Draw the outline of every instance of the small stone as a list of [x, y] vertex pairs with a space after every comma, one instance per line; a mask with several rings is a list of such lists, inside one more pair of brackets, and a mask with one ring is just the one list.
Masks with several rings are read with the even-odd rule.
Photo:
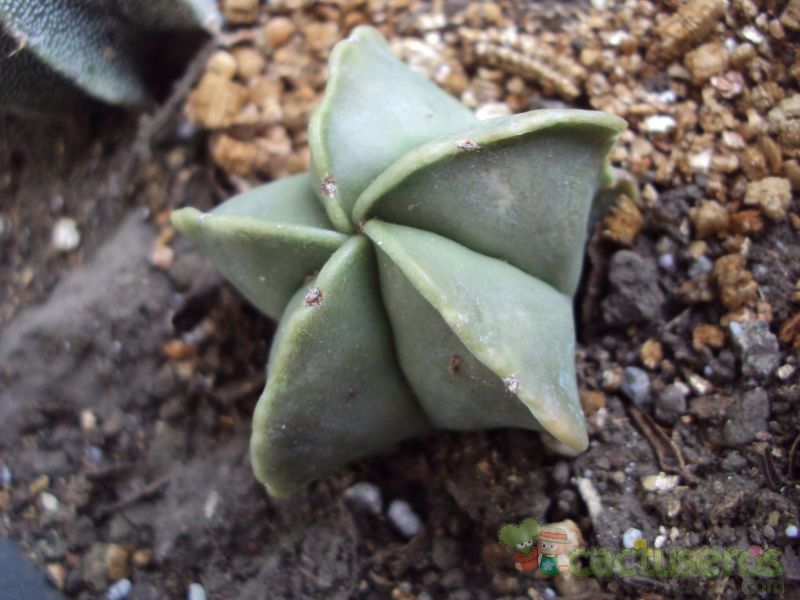
[[641, 127], [642, 131], [648, 133], [661, 134], [665, 134], [675, 129], [677, 123], [675, 119], [668, 115], [651, 115], [644, 120]]
[[728, 229], [730, 221], [730, 217], [727, 209], [715, 201], [703, 200], [699, 206], [690, 210], [690, 217], [694, 225], [698, 238], [705, 238], [715, 234], [722, 233]]
[[656, 398], [655, 405], [655, 415], [658, 420], [666, 424], [673, 424], [687, 411], [687, 404], [686, 400], [689, 390], [685, 384], [681, 383], [676, 383], [666, 386]]
[[796, 371], [796, 366], [789, 364], [785, 364], [777, 369], [776, 374], [781, 381], [786, 381], [792, 377]]
[[592, 415], [606, 406], [606, 401], [605, 394], [600, 391], [584, 389], [580, 389], [580, 402], [584, 413], [587, 417]]
[[700, 350], [705, 347], [709, 347], [715, 349], [720, 349], [724, 347], [726, 339], [725, 332], [723, 328], [717, 325], [709, 324], [701, 324], [696, 326], [692, 333], [692, 342], [693, 346], [696, 350]]
[[696, 277], [700, 277], [714, 270], [714, 263], [704, 254], [696, 259], [689, 268], [689, 276], [693, 279]]
[[610, 365], [601, 370], [601, 384], [604, 390], [609, 391], [618, 391], [623, 381], [623, 369], [617, 365]]
[[174, 259], [174, 252], [172, 248], [166, 245], [155, 245], [150, 255], [150, 261], [153, 266], [164, 271], [169, 270]]
[[643, 532], [636, 528], [629, 528], [623, 533], [622, 542], [624, 548], [628, 549], [632, 549], [638, 540], [643, 539]]
[[690, 388], [697, 394], [702, 396], [712, 391], [713, 387], [709, 381], [696, 373], [689, 373], [687, 378]]
[[786, 178], [772, 177], [767, 177], [759, 181], [748, 183], [744, 203], [749, 206], [758, 206], [765, 215], [774, 221], [780, 221], [784, 220], [792, 198], [790, 181]]
[[41, 475], [29, 484], [28, 489], [30, 495], [35, 496], [45, 490], [50, 484], [50, 480], [48, 475]]
[[111, 581], [116, 581], [125, 578], [129, 575], [130, 571], [128, 564], [129, 553], [122, 545], [116, 544], [109, 544], [106, 553], [105, 557], [107, 573]]
[[625, 325], [656, 320], [660, 317], [665, 298], [663, 293], [657, 284], [658, 278], [658, 269], [655, 261], [647, 259], [635, 252], [628, 250], [619, 250], [611, 259], [609, 269], [609, 280], [613, 291], [604, 300], [602, 304], [603, 315], [608, 324]]
[[153, 557], [153, 553], [151, 549], [147, 548], [141, 548], [134, 551], [132, 555], [132, 560], [133, 564], [140, 568], [145, 568], [149, 566], [152, 562]]
[[623, 246], [631, 247], [644, 225], [644, 218], [635, 202], [625, 195], [621, 195], [603, 221], [602, 233], [603, 237]]
[[182, 340], [170, 340], [163, 345], [162, 353], [167, 359], [176, 361], [185, 360], [196, 355], [197, 351], [197, 347]]
[[786, 536], [790, 538], [797, 538], [800, 534], [798, 530], [798, 526], [793, 524], [791, 524], [786, 527], [785, 532]]
[[763, 319], [750, 322], [743, 322], [731, 321], [728, 327], [730, 335], [742, 365], [742, 371], [745, 376], [763, 379], [769, 376], [780, 365], [780, 356], [778, 339], [770, 330], [768, 325]]
[[660, 472], [656, 475], [645, 476], [642, 480], [642, 486], [647, 491], [653, 491], [661, 493], [670, 491], [677, 487], [679, 480], [678, 476], [674, 475], [667, 475], [663, 472]]
[[57, 220], [52, 231], [51, 238], [51, 245], [57, 250], [61, 252], [69, 252], [76, 249], [80, 245], [81, 237], [76, 221], [73, 219], [64, 217]]
[[10, 469], [7, 465], [3, 464], [0, 467], [0, 488], [10, 486], [13, 481], [12, 473]]
[[237, 68], [237, 74], [245, 81], [255, 78], [262, 73], [266, 65], [266, 61], [262, 54], [254, 48], [247, 46], [242, 46], [232, 49], [231, 54], [235, 57]]
[[688, 155], [687, 160], [688, 165], [693, 171], [702, 172], [708, 171], [711, 167], [713, 159], [713, 153], [710, 149], [701, 152]]
[[106, 600], [125, 600], [131, 592], [132, 584], [130, 580], [126, 578], [124, 578], [113, 584], [106, 592]]
[[736, 212], [730, 216], [730, 228], [733, 233], [741, 235], [747, 235], [761, 232], [764, 226], [764, 222], [762, 214], [759, 210], [751, 209], [747, 209]]
[[650, 403], [650, 380], [648, 374], [643, 370], [636, 367], [628, 367], [624, 369], [624, 374], [621, 389], [622, 393], [638, 408], [643, 409]]
[[382, 510], [382, 495], [380, 489], [374, 484], [367, 482], [359, 482], [347, 488], [344, 494], [345, 498], [354, 503], [357, 507], [365, 510], [375, 515], [379, 515]]
[[42, 492], [39, 496], [39, 503], [43, 511], [47, 513], [54, 513], [58, 510], [59, 506], [59, 502], [57, 498], [52, 494], [48, 492]]
[[475, 110], [476, 117], [480, 120], [484, 120], [499, 117], [512, 115], [511, 109], [505, 102], [489, 102], [481, 105]]
[[437, 538], [433, 540], [432, 549], [432, 559], [434, 564], [442, 571], [446, 571], [455, 567], [459, 564], [461, 558], [461, 554], [458, 542], [450, 538]]
[[338, 23], [332, 22], [311, 22], [305, 28], [305, 42], [307, 47], [311, 50], [317, 52], [324, 53], [330, 50], [340, 38]]
[[89, 462], [91, 466], [96, 467], [102, 463], [104, 455], [102, 449], [94, 445], [90, 445], [85, 448], [84, 454], [85, 459]]
[[694, 82], [700, 84], [708, 80], [713, 76], [721, 74], [728, 68], [729, 60], [728, 52], [722, 43], [711, 42], [702, 45], [687, 54], [685, 60], [685, 64], [691, 73]]
[[411, 538], [417, 535], [421, 529], [422, 525], [420, 518], [414, 511], [408, 502], [401, 500], [393, 500], [389, 506], [387, 514], [390, 520], [397, 530], [407, 538]]
[[723, 428], [723, 439], [726, 445], [733, 447], [743, 445], [755, 440], [758, 433], [765, 432], [768, 427], [769, 409], [769, 399], [765, 389], [758, 388], [746, 393], [732, 405], [728, 413], [728, 419]]
[[88, 409], [83, 409], [80, 414], [80, 425], [82, 430], [87, 432], [91, 431], [95, 429], [97, 425], [97, 419], [93, 412]]
[[792, 345], [796, 348], [800, 348], [800, 311], [782, 323], [779, 332], [779, 338], [781, 342], [788, 345]]
[[207, 596], [206, 592], [202, 584], [198, 583], [193, 583], [188, 586], [187, 592], [187, 600], [206, 600]]
[[247, 87], [232, 80], [237, 69], [236, 59], [230, 53], [223, 51], [218, 51], [210, 58], [206, 71], [197, 86], [191, 93], [188, 99], [186, 110], [188, 115], [193, 122], [207, 128], [220, 128], [232, 125], [247, 102], [249, 94]]
[[271, 48], [276, 48], [285, 44], [294, 33], [296, 29], [290, 18], [278, 16], [270, 19], [264, 29], [264, 39], [267, 45]]
[[204, 517], [208, 520], [212, 520], [216, 513], [219, 506], [220, 500], [220, 495], [217, 490], [213, 490], [208, 493], [203, 508]]
[[55, 587], [60, 590], [64, 589], [66, 578], [66, 571], [63, 565], [59, 563], [51, 563], [46, 566], [46, 571], [48, 579], [52, 582]]
[[665, 270], [670, 271], [674, 270], [676, 262], [674, 254], [669, 253], [665, 254], [659, 255], [658, 259], [658, 263], [659, 267]]
[[223, 15], [226, 23], [233, 25], [249, 25], [255, 23], [258, 17], [259, 7], [260, 0], [224, 0], [223, 7]]
[[667, 58], [679, 56], [681, 52], [702, 41], [712, 32], [725, 13], [726, 5], [723, 0], [691, 0], [681, 5], [678, 10], [659, 23], [655, 30], [661, 42], [657, 48], [660, 55]]
[[719, 257], [714, 264], [714, 274], [720, 293], [722, 304], [730, 310], [735, 310], [754, 300], [758, 293], [758, 285], [747, 268], [745, 258], [741, 254], [735, 253]]
[[649, 339], [640, 347], [640, 357], [644, 365], [649, 369], [655, 369], [659, 364], [663, 358], [663, 349], [660, 343], [656, 340]]

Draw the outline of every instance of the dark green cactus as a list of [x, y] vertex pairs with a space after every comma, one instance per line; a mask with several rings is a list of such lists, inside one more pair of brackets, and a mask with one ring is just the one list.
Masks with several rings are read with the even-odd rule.
[[314, 171], [272, 183], [237, 197], [205, 215], [190, 207], [174, 212], [173, 221], [262, 312], [280, 321], [268, 363], [268, 380], [254, 417], [251, 455], [256, 475], [272, 493], [283, 494], [352, 460], [433, 426], [463, 430], [504, 427], [543, 429], [574, 450], [585, 450], [588, 440], [576, 386], [572, 300], [580, 273], [588, 224], [595, 198], [607, 197], [616, 182], [606, 158], [626, 123], [604, 113], [571, 110], [545, 110], [480, 122], [458, 102], [398, 61], [375, 29], [359, 28], [332, 51], [329, 85], [308, 129]]
[[87, 95], [109, 104], [141, 105], [149, 98], [144, 73], [150, 67], [142, 61], [155, 32], [204, 28], [212, 30], [220, 26], [220, 16], [212, 0], [0, 0], [0, 106], [27, 112], [59, 111], [71, 106]]

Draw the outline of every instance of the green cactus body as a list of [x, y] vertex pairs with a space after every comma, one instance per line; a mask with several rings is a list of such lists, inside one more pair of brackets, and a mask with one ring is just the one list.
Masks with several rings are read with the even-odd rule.
[[27, 112], [65, 109], [84, 94], [106, 103], [131, 106], [144, 104], [149, 98], [140, 57], [143, 45], [151, 41], [147, 35], [157, 31], [205, 28], [212, 29], [220, 25], [220, 16], [212, 0], [111, 0], [100, 2], [93, 0], [0, 0], [0, 21], [5, 32], [0, 39], [0, 47], [14, 47], [0, 56], [0, 105]]
[[173, 221], [256, 307], [280, 321], [269, 360], [267, 384], [254, 416], [251, 456], [256, 476], [275, 494], [286, 494], [354, 459], [433, 427], [463, 430], [510, 427], [545, 430], [572, 449], [582, 451], [589, 443], [576, 385], [572, 299], [580, 274], [587, 227], [598, 204], [625, 187], [608, 166], [608, 155], [626, 123], [604, 113], [575, 110], [544, 110], [480, 122], [456, 101], [398, 61], [375, 29], [360, 28], [334, 49], [327, 91], [309, 126], [313, 171], [265, 185], [224, 203], [206, 216], [189, 207], [173, 213]]

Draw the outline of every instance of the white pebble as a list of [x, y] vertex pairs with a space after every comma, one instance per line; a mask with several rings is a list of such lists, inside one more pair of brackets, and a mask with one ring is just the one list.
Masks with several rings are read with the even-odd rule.
[[508, 116], [512, 114], [510, 107], [505, 102], [489, 102], [481, 105], [476, 109], [475, 114], [479, 120], [484, 120], [504, 116]]
[[674, 269], [675, 265], [675, 258], [673, 254], [667, 253], [659, 256], [658, 261], [659, 266], [663, 269], [670, 271]]
[[673, 490], [678, 484], [678, 477], [674, 475], [667, 475], [663, 472], [661, 472], [656, 475], [651, 475], [645, 476], [642, 480], [642, 486], [647, 491], [665, 492]]
[[97, 424], [97, 419], [93, 412], [88, 409], [86, 409], [80, 412], [80, 426], [83, 431], [90, 431], [94, 430]]
[[698, 171], [707, 171], [711, 168], [713, 154], [711, 150], [706, 150], [699, 153], [689, 155], [688, 159], [688, 163], [691, 168]]
[[11, 470], [5, 465], [0, 465], [0, 487], [5, 487], [11, 485], [13, 480]]
[[59, 506], [59, 502], [57, 498], [52, 494], [48, 492], [42, 492], [40, 495], [39, 500], [41, 508], [46, 512], [53, 513], [57, 511]]
[[752, 43], [758, 45], [764, 42], [764, 37], [762, 33], [752, 25], [750, 25], [745, 27], [741, 30], [741, 34], [743, 38]]
[[611, 47], [617, 47], [621, 45], [630, 39], [631, 35], [627, 31], [621, 30], [617, 30], [612, 32], [611, 32], [606, 36], [606, 40]]
[[79, 246], [81, 238], [76, 221], [70, 218], [60, 218], [55, 224], [51, 236], [51, 243], [54, 248], [62, 252], [68, 252], [74, 250]]
[[676, 102], [677, 98], [675, 91], [670, 88], [663, 91], [652, 94], [657, 100], [663, 103], [670, 104]]
[[187, 596], [187, 600], [206, 600], [207, 596], [204, 588], [201, 584], [197, 583], [193, 583], [188, 587]]
[[389, 506], [388, 513], [389, 518], [400, 533], [409, 538], [415, 537], [420, 530], [422, 526], [421, 520], [411, 507], [409, 503], [403, 500], [393, 500]]
[[672, 130], [676, 127], [677, 123], [675, 119], [668, 115], [651, 115], [644, 120], [642, 128], [645, 132], [654, 133], [666, 133]]
[[644, 536], [641, 530], [634, 528], [630, 528], [624, 532], [622, 540], [625, 548], [629, 549], [633, 548], [636, 542]]
[[376, 515], [380, 515], [382, 508], [382, 495], [380, 489], [374, 484], [367, 482], [359, 482], [349, 487], [344, 494], [345, 498], [351, 501], [358, 507]]
[[132, 587], [131, 581], [128, 579], [121, 579], [113, 584], [106, 592], [106, 600], [124, 600], [130, 594]]
[[791, 524], [786, 527], [785, 532], [786, 536], [792, 538], [797, 538], [799, 534], [797, 525]]
[[220, 499], [220, 495], [216, 490], [212, 490], [208, 495], [204, 504], [204, 515], [207, 520], [211, 520], [216, 513], [219, 505]]
[[103, 451], [98, 447], [94, 445], [90, 445], [84, 449], [84, 456], [92, 465], [96, 466], [100, 465], [103, 459]]
[[794, 366], [790, 364], [785, 364], [777, 369], [776, 373], [779, 379], [785, 381], [792, 377], [796, 370]]

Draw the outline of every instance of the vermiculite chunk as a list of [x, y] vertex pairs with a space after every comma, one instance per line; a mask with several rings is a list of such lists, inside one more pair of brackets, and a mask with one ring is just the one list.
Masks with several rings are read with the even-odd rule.
[[251, 456], [256, 475], [273, 494], [287, 494], [354, 459], [434, 427], [464, 430], [510, 427], [545, 430], [571, 449], [583, 451], [589, 442], [577, 392], [572, 297], [579, 281], [590, 214], [621, 185], [608, 163], [608, 156], [626, 122], [605, 113], [576, 110], [544, 110], [479, 122], [469, 110], [396, 59], [383, 39], [373, 28], [361, 27], [332, 51], [328, 88], [308, 128], [313, 172], [273, 182], [226, 202], [207, 215], [187, 207], [172, 214], [174, 223], [256, 307], [280, 322], [270, 353], [267, 384], [254, 416]]

